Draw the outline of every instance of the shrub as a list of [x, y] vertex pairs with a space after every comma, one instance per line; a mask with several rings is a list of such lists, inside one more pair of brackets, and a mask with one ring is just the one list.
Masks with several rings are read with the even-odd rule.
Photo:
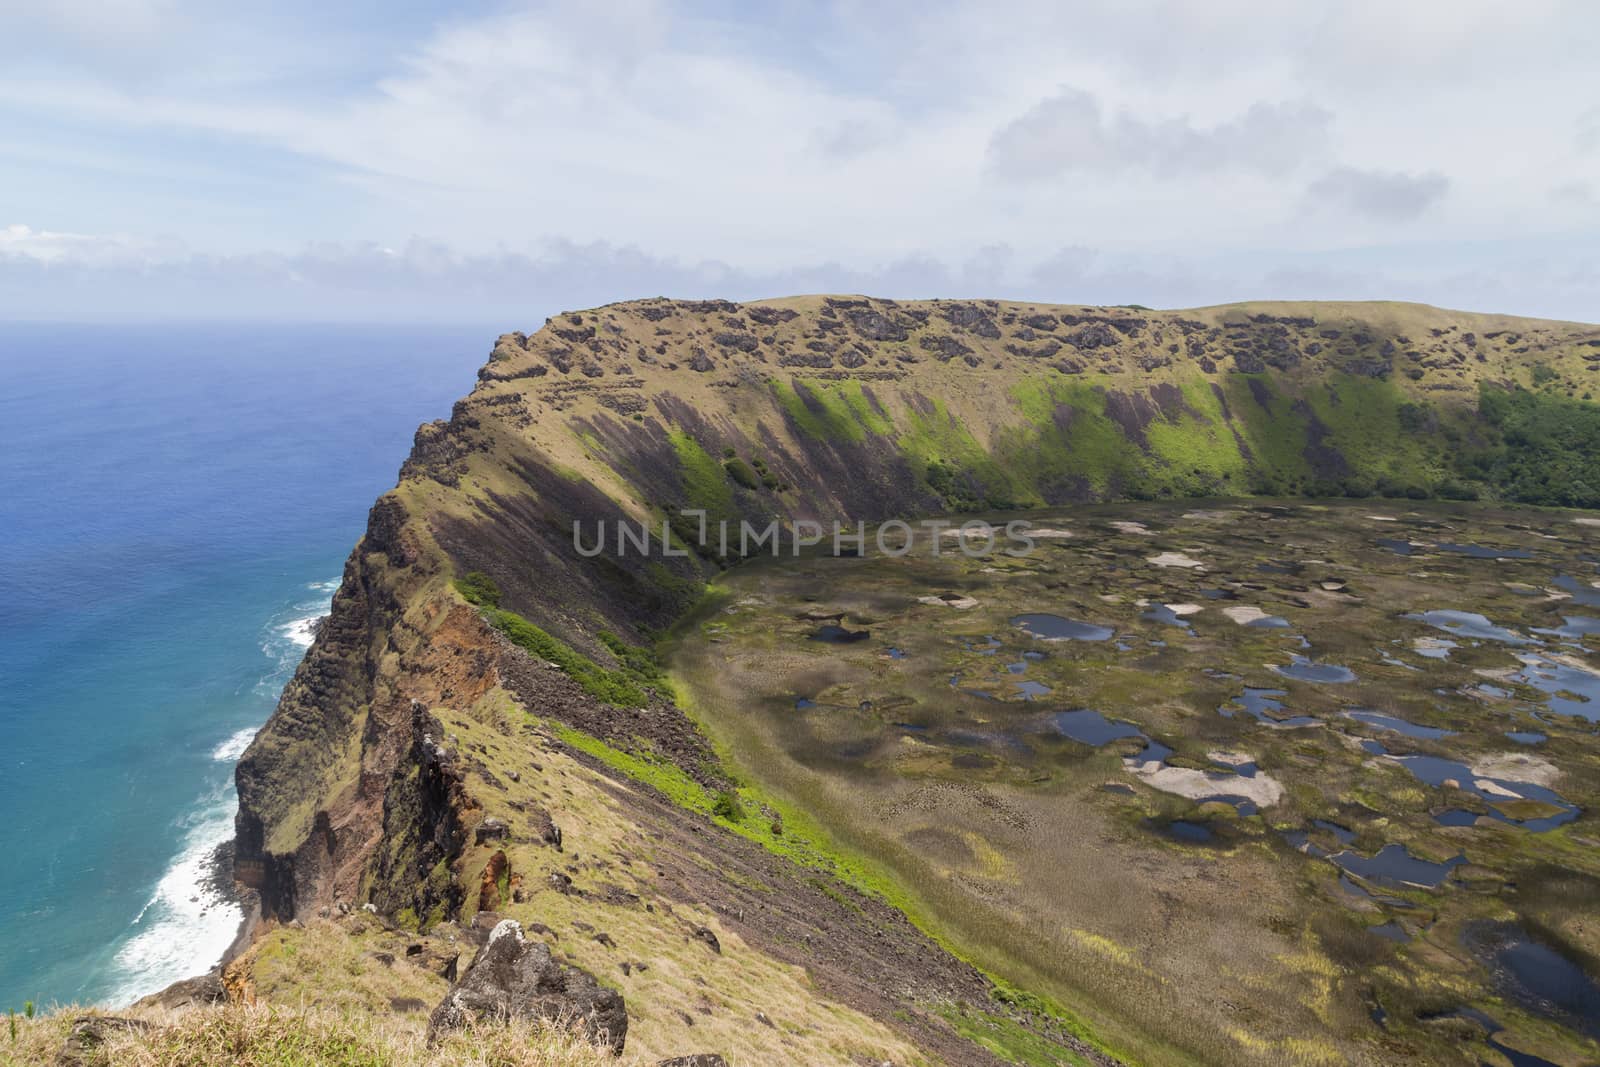
[[510, 611], [496, 610], [490, 616], [490, 623], [514, 643], [536, 657], [549, 661], [571, 677], [589, 694], [602, 702], [619, 707], [641, 707], [649, 703], [649, 698], [640, 683], [651, 681], [626, 668], [614, 671], [608, 670], [519, 615]]
[[599, 631], [596, 636], [616, 657], [625, 669], [648, 681], [657, 681], [664, 678], [664, 672], [654, 651], [647, 648], [630, 645], [614, 633], [607, 631]]
[[737, 458], [729, 458], [724, 463], [724, 468], [728, 475], [738, 484], [747, 489], [756, 489], [761, 485], [761, 481], [751, 467], [742, 460]]
[[492, 609], [497, 608], [501, 598], [501, 591], [495, 582], [485, 572], [474, 570], [455, 580], [453, 584], [458, 593], [469, 602], [477, 606]]
[[722, 791], [716, 796], [712, 808], [713, 815], [732, 823], [739, 823], [743, 821], [745, 814], [743, 807], [737, 795], [730, 791]]

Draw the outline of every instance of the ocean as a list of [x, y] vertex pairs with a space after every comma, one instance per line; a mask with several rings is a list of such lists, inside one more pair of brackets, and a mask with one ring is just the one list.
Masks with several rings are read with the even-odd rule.
[[232, 839], [233, 767], [305, 651], [375, 497], [393, 485], [418, 423], [448, 416], [452, 401], [468, 391], [498, 329], [485, 326], [273, 326], [239, 323], [163, 325], [0, 324], [0, 1009], [75, 1003], [122, 1004], [212, 966], [234, 938], [242, 917], [212, 871], [218, 846]]

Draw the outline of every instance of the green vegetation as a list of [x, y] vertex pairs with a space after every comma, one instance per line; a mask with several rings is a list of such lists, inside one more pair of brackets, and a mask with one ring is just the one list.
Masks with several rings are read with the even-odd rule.
[[723, 466], [729, 477], [735, 482], [745, 489], [755, 490], [761, 486], [761, 479], [753, 469], [741, 459], [734, 457], [724, 461]]
[[1148, 499], [1164, 496], [1214, 494], [1233, 463], [1227, 455], [1237, 449], [1219, 427], [1187, 413], [1174, 420], [1158, 415], [1144, 431], [1149, 448], [1142, 447], [1112, 415], [1107, 402], [1118, 381], [1106, 376], [1028, 378], [1012, 388], [1012, 398], [1030, 425], [1025, 431], [1004, 435], [996, 454], [1005, 456], [1005, 466], [1044, 493], [1069, 492]]
[[[1447, 476], [1446, 434], [1426, 432], [1441, 429], [1439, 413], [1427, 406], [1411, 402], [1393, 381], [1338, 374], [1307, 393], [1307, 401], [1325, 435], [1319, 443], [1338, 451], [1345, 473], [1312, 482], [1308, 495], [1369, 495], [1365, 488], [1372, 485], [1380, 495], [1413, 496], [1412, 489], [1420, 489], [1422, 498], [1433, 495], [1433, 489]], [[1441, 428], [1453, 432], [1453, 424]]]
[[1091, 1061], [1061, 1045], [1040, 1036], [1014, 1021], [998, 1014], [948, 1006], [940, 1013], [957, 1033], [1007, 1061], [1027, 1067], [1059, 1067], [1064, 1064], [1086, 1065]]
[[654, 651], [648, 648], [630, 645], [611, 631], [597, 631], [597, 637], [618, 660], [624, 670], [653, 685], [659, 685], [665, 682], [665, 675]]
[[710, 523], [732, 516], [733, 498], [726, 471], [694, 438], [680, 430], [673, 430], [669, 435], [677, 455], [687, 507], [706, 510]]
[[1175, 417], [1164, 414], [1151, 422], [1145, 431], [1152, 455], [1166, 467], [1174, 496], [1209, 496], [1237, 492], [1247, 481], [1248, 464], [1228, 424], [1219, 396], [1205, 381], [1195, 380], [1182, 385], [1183, 409]]
[[560, 641], [518, 614], [503, 610], [492, 610], [487, 615], [488, 621], [514, 643], [532, 655], [555, 664], [576, 681], [593, 697], [611, 705], [621, 707], [642, 707], [650, 702], [644, 687], [660, 684], [660, 672], [644, 651], [630, 648], [611, 635], [608, 647], [614, 642], [629, 653], [619, 670], [609, 670]]
[[933, 399], [928, 412], [910, 411], [908, 424], [896, 441], [903, 453], [922, 465], [925, 482], [942, 500], [946, 511], [956, 513], [984, 510], [1005, 510], [1038, 502], [1037, 494], [1020, 487], [1005, 466], [989, 456], [958, 418], [954, 418], [943, 400]]
[[768, 468], [763, 459], [757, 457], [752, 460], [752, 465], [755, 471], [759, 476], [762, 486], [775, 491], [781, 491], [786, 488], [776, 476]]
[[1234, 418], [1234, 426], [1253, 459], [1249, 484], [1251, 493], [1271, 496], [1295, 494], [1302, 491], [1310, 474], [1305, 458], [1306, 421], [1290, 397], [1284, 395], [1266, 375], [1231, 374], [1222, 387]]
[[1479, 412], [1500, 439], [1496, 444], [1464, 454], [1459, 461], [1463, 476], [1492, 483], [1503, 497], [1526, 503], [1600, 509], [1600, 405], [1553, 394], [1480, 386]]
[[774, 379], [771, 386], [783, 410], [804, 433], [820, 441], [859, 444], [869, 435], [885, 435], [893, 432], [894, 425], [885, 412], [867, 396], [861, 383], [855, 380], [821, 381], [794, 378], [791, 384]]
[[712, 806], [712, 814], [718, 818], [734, 823], [741, 823], [745, 817], [745, 811], [736, 793], [725, 790], [717, 794]]
[[[645, 575], [649, 585], [670, 608], [670, 614], [675, 617], [685, 611], [704, 593], [705, 583], [696, 576], [679, 576], [658, 560], [653, 560], [646, 566]], [[697, 539], [699, 530], [691, 531]], [[692, 539], [688, 544], [696, 544]]]
[[502, 594], [497, 584], [483, 571], [474, 570], [461, 577], [454, 580], [453, 585], [457, 592], [470, 603], [477, 606], [491, 609], [498, 608]]
[[870, 860], [841, 852], [821, 825], [804, 812], [751, 785], [741, 784], [730, 790], [710, 791], [676, 764], [640, 744], [635, 751], [626, 750], [556, 721], [546, 725], [562, 742], [634, 780], [655, 789], [679, 807], [707, 816], [716, 816], [719, 797], [725, 792], [740, 811], [769, 810], [777, 815], [772, 821], [725, 818], [735, 832], [804, 866], [826, 872], [865, 894], [876, 896], [904, 911], [910, 906], [910, 898]]
[[1003, 509], [1008, 504], [988, 486], [1008, 483], [1008, 496], [1028, 500], [1054, 486], [1075, 485], [1096, 495], [1146, 499], [1239, 494], [1282, 496], [1471, 500], [1490, 497], [1544, 505], [1600, 508], [1600, 405], [1547, 392], [1480, 386], [1479, 421], [1473, 425], [1470, 413], [1413, 399], [1394, 381], [1339, 373], [1302, 387], [1297, 398], [1274, 376], [1231, 374], [1221, 384], [1221, 397], [1205, 380], [1184, 383], [1182, 409], [1152, 414], [1147, 407], [1136, 430], [1107, 408], [1114, 381], [1086, 376], [1071, 379], [1027, 378], [1012, 388], [1013, 399], [1031, 426], [1003, 436], [995, 452], [1003, 475], [977, 445], [930, 447], [927, 427], [915, 424], [903, 438], [910, 454], [927, 456], [926, 481], [952, 511]]

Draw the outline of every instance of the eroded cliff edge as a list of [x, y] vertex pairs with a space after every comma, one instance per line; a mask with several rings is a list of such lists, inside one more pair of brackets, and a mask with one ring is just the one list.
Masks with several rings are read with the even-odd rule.
[[[913, 303], [818, 296], [756, 303], [642, 301], [560, 316], [533, 335], [505, 334], [450, 420], [422, 426], [397, 487], [375, 505], [321, 633], [239, 768], [238, 879], [259, 892], [265, 918], [282, 920], [358, 902], [421, 924], [525, 907], [530, 918], [566, 908], [634, 926], [636, 939], [691, 937], [714, 924], [673, 917], [675, 908], [700, 908], [759, 965], [803, 969], [818, 995], [950, 1062], [983, 1061], [941, 1005], [996, 1002], [987, 979], [927, 939], [880, 901], [842, 890], [597, 761], [567, 730], [675, 768], [714, 791], [728, 772], [667, 695], [621, 706], [509, 639], [451, 585], [470, 571], [491, 576], [501, 605], [606, 670], [675, 619], [722, 560], [714, 548], [675, 558], [577, 554], [571, 525], [625, 517], [659, 527], [687, 507], [717, 518], [864, 520], [1108, 498], [1286, 493], [1490, 494], [1522, 491], [1483, 393], [1537, 385], [1551, 404], [1589, 391], [1600, 357], [1596, 327], [1456, 313], [1407, 305], [1250, 305], [1177, 312], [958, 301]], [[693, 989], [662, 988], [639, 1003], [663, 1035], [694, 1023]], [[1097, 1055], [1050, 1015], [1010, 1005], [1003, 1014], [1087, 1055]]]

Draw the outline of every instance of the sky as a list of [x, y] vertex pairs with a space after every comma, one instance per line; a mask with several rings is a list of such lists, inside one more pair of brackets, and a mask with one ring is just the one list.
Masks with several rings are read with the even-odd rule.
[[56, 0], [0, 6], [0, 318], [203, 318], [488, 321], [523, 329], [558, 311], [651, 295], [745, 299], [818, 291], [1186, 307], [1248, 299], [1403, 299], [1476, 310], [1600, 321], [1600, 6], [1586, 0], [1318, 2], [824, 0], [543, 2]]

